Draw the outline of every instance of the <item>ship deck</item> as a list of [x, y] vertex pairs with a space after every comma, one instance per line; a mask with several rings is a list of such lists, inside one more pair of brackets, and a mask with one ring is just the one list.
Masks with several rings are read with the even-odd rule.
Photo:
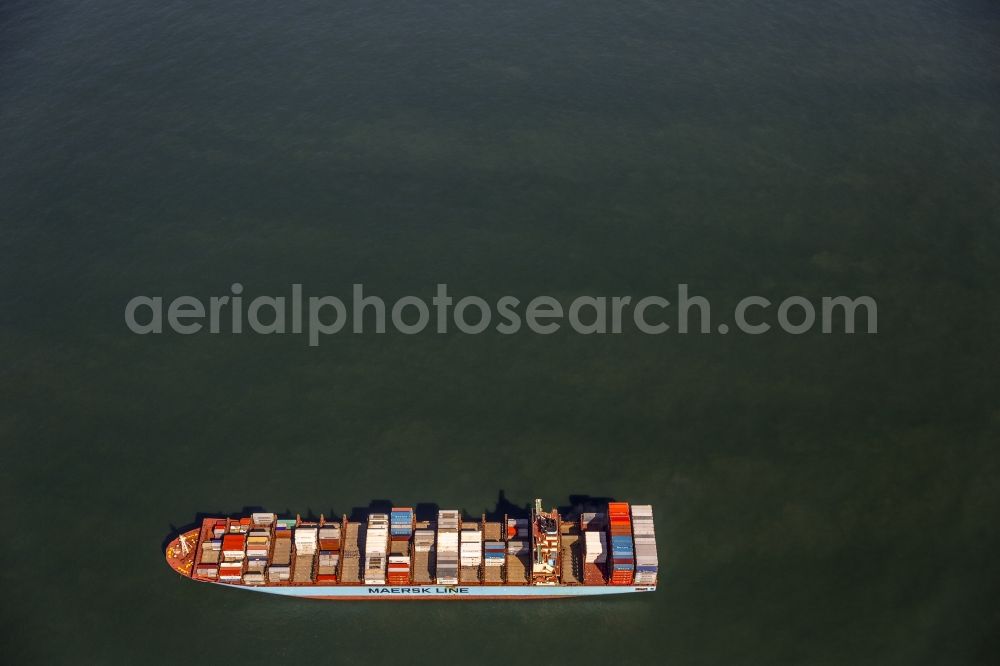
[[[457, 547], [452, 551], [440, 534], [450, 531], [445, 524], [413, 520], [405, 529], [394, 524], [393, 533], [344, 517], [331, 521], [322, 516], [318, 521], [279, 519], [272, 514], [253, 514], [253, 518], [205, 517], [199, 526], [177, 536], [166, 548], [166, 561], [176, 573], [194, 580], [285, 595], [322, 599], [371, 599], [382, 593], [404, 598], [546, 598], [655, 589], [655, 578], [640, 585], [619, 577], [612, 581], [605, 563], [586, 557], [583, 535], [590, 528], [584, 520], [565, 521], [553, 510], [546, 534], [528, 528], [526, 520], [504, 517], [500, 520], [459, 521], [453, 530], [461, 540], [461, 561]], [[337, 534], [336, 538], [307, 541], [314, 534]]]

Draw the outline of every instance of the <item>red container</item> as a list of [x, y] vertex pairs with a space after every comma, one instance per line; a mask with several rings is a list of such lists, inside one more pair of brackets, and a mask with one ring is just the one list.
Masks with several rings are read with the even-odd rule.
[[246, 537], [243, 535], [235, 534], [224, 535], [222, 542], [222, 550], [245, 550]]
[[317, 582], [328, 582], [335, 583], [337, 579], [336, 578], [336, 574], [317, 574], [316, 578]]

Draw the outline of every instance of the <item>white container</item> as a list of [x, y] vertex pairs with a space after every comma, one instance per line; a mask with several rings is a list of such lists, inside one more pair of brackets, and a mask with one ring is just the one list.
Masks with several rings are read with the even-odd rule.
[[607, 557], [607, 545], [605, 539], [605, 534], [602, 532], [586, 532], [584, 540], [584, 562], [597, 563], [605, 562]]
[[413, 542], [415, 551], [420, 552], [428, 552], [434, 549], [435, 539], [433, 530], [416, 530], [414, 534], [414, 538]]
[[267, 571], [268, 579], [272, 582], [288, 581], [290, 578], [290, 568], [287, 566], [270, 566]]
[[437, 547], [439, 551], [456, 551], [457, 553], [459, 543], [458, 538], [458, 534], [455, 532], [445, 532], [439, 533], [438, 538]]
[[444, 531], [456, 531], [459, 529], [460, 519], [460, 513], [456, 510], [440, 510], [438, 514], [438, 528], [439, 532]]
[[298, 543], [315, 543], [317, 539], [317, 535], [318, 529], [314, 527], [310, 528], [297, 528], [294, 532], [294, 540]]

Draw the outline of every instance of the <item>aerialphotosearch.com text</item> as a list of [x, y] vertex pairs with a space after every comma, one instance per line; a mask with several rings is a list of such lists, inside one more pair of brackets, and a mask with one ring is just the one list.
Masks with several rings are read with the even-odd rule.
[[878, 306], [870, 296], [825, 296], [813, 299], [792, 295], [776, 303], [759, 295], [740, 298], [727, 321], [713, 324], [713, 308], [706, 297], [691, 294], [687, 284], [678, 284], [673, 299], [658, 295], [634, 296], [580, 296], [567, 301], [544, 295], [526, 299], [505, 295], [491, 302], [478, 296], [452, 297], [446, 284], [439, 284], [430, 302], [418, 296], [406, 296], [390, 301], [366, 292], [363, 284], [353, 284], [350, 299], [333, 296], [303, 296], [301, 284], [292, 284], [287, 296], [258, 295], [250, 299], [239, 282], [231, 284], [228, 294], [203, 299], [188, 295], [169, 299], [159, 296], [136, 296], [125, 305], [125, 322], [131, 332], [142, 335], [172, 332], [183, 335], [211, 333], [274, 335], [283, 334], [306, 335], [310, 346], [318, 346], [324, 337], [342, 333], [385, 333], [389, 328], [406, 335], [457, 332], [473, 336], [491, 330], [507, 336], [525, 331], [546, 336], [564, 328], [581, 335], [619, 334], [631, 331], [646, 335], [701, 333], [761, 335], [775, 330], [796, 336], [816, 329], [823, 333], [856, 333], [858, 320], [862, 320], [864, 333], [878, 333]]
[[526, 332], [547, 336], [564, 328], [580, 335], [620, 334], [630, 332], [649, 335], [673, 333], [724, 334], [735, 332], [754, 336], [776, 331], [796, 335], [818, 330], [823, 333], [877, 333], [877, 304], [871, 296], [825, 296], [811, 299], [796, 294], [775, 302], [761, 296], [746, 296], [738, 301], [727, 320], [713, 323], [713, 308], [706, 297], [691, 294], [687, 284], [678, 284], [672, 299], [661, 295], [627, 296], [582, 295], [566, 301], [545, 294], [526, 299], [505, 295], [491, 302], [475, 295], [453, 298], [446, 284], [437, 284], [435, 295], [428, 300], [414, 295], [388, 300], [366, 292], [363, 284], [353, 284], [350, 300], [331, 295], [303, 296], [302, 284], [292, 284], [286, 296], [258, 295], [249, 299], [240, 283], [232, 283], [228, 294], [203, 299], [191, 296], [137, 296], [129, 300], [124, 311], [126, 325], [134, 333], [142, 335], [171, 331], [178, 334], [305, 334], [310, 346], [318, 346], [324, 337], [340, 334], [386, 333], [389, 327], [401, 334], [412, 335], [430, 332], [441, 334], [453, 332], [474, 335], [493, 330], [506, 336]]

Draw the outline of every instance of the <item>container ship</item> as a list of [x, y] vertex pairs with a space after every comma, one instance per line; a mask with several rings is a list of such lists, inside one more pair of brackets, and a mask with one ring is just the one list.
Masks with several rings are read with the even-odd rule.
[[564, 519], [557, 510], [543, 511], [541, 500], [536, 500], [528, 518], [504, 517], [467, 521], [459, 510], [439, 510], [433, 520], [418, 520], [412, 507], [394, 507], [387, 513], [370, 512], [364, 520], [327, 520], [323, 515], [316, 521], [278, 518], [277, 514], [258, 512], [239, 518], [204, 517], [200, 526], [176, 536], [165, 549], [166, 561], [178, 574], [194, 580], [258, 592], [318, 600], [479, 599], [509, 600], [575, 597], [656, 591], [658, 563], [652, 506], [610, 501], [602, 512], [581, 513], [572, 519]]

